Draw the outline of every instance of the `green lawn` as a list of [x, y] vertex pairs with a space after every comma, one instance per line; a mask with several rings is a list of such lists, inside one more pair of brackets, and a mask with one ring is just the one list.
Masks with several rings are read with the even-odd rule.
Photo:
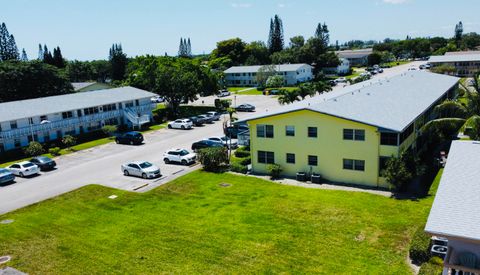
[[[406, 263], [409, 241], [418, 225], [425, 222], [433, 197], [418, 201], [398, 200], [365, 193], [309, 189], [277, 184], [251, 177], [216, 174], [197, 171], [144, 194], [131, 193], [94, 185], [88, 186], [56, 198], [1, 216], [0, 220], [15, 219], [14, 224], [0, 224], [0, 255], [11, 255], [13, 260], [7, 264], [25, 272], [39, 274], [99, 274], [110, 273], [131, 274], [162, 273], [185, 274], [210, 273], [318, 273], [341, 274], [409, 274], [410, 270]], [[114, 200], [107, 199], [112, 193], [119, 196]], [[228, 183], [230, 187], [221, 187], [221, 183]]]
[[383, 65], [387, 65], [391, 67], [395, 67], [395, 66], [407, 64], [411, 62], [412, 61], [408, 61], [409, 60], [405, 61], [394, 61], [382, 64]]

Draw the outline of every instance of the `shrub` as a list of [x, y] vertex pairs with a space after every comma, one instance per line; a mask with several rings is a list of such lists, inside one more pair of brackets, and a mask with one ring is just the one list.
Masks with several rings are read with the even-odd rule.
[[239, 147], [235, 152], [235, 154], [234, 152], [235, 157], [239, 158], [243, 158], [248, 157], [250, 156], [250, 152], [248, 147]]
[[427, 262], [430, 258], [430, 237], [424, 230], [425, 225], [421, 225], [416, 231], [411, 241], [409, 251], [410, 257], [414, 263], [422, 263]]
[[28, 146], [24, 149], [24, 153], [29, 156], [36, 156], [40, 155], [44, 152], [44, 148], [43, 147], [40, 143], [33, 141], [31, 142], [30, 142]]
[[60, 154], [61, 149], [58, 147], [52, 147], [54, 148], [50, 148], [48, 151], [51, 155], [55, 156], [59, 156]]
[[386, 178], [387, 182], [394, 186], [398, 192], [400, 190], [404, 187], [411, 181], [413, 177], [412, 173], [408, 169], [406, 164], [402, 157], [396, 157], [392, 156], [392, 157], [388, 159], [385, 170], [382, 171], [383, 176]]
[[240, 158], [240, 164], [246, 166], [250, 164], [251, 164], [251, 158], [249, 157], [245, 157], [247, 158]]
[[213, 172], [217, 172], [221, 171], [223, 167], [227, 164], [228, 158], [227, 149], [223, 147], [215, 147], [209, 148], [201, 149], [198, 154], [198, 158], [203, 167], [205, 171]]
[[247, 166], [242, 164], [241, 162], [232, 162], [230, 166], [231, 171], [234, 172], [246, 174], [248, 170]]
[[113, 135], [117, 130], [117, 126], [115, 125], [107, 125], [103, 126], [101, 130], [102, 130], [102, 132], [106, 135], [104, 136], [112, 137]]
[[73, 150], [72, 149], [71, 147], [75, 145], [77, 141], [75, 137], [68, 135], [67, 135], [63, 137], [62, 142], [69, 150]]
[[422, 264], [419, 271], [418, 275], [438, 275], [442, 274], [443, 268], [443, 260], [437, 257], [433, 257], [427, 262]]
[[267, 171], [269, 172], [271, 179], [275, 179], [279, 177], [282, 170], [281, 166], [277, 164], [269, 164], [267, 167]]

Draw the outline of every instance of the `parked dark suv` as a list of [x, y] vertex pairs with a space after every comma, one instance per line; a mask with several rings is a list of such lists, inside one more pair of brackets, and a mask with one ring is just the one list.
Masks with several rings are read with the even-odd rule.
[[143, 136], [141, 133], [134, 131], [130, 132], [128, 132], [120, 135], [115, 138], [115, 142], [118, 144], [128, 144], [132, 145], [137, 144], [135, 145], [141, 144], [144, 140]]
[[201, 126], [205, 124], [205, 119], [197, 116], [192, 116], [194, 117], [189, 117], [189, 118], [192, 122], [194, 126]]
[[226, 127], [225, 129], [224, 127], [224, 134], [228, 137], [235, 139], [238, 138], [238, 134], [249, 130], [248, 126], [243, 124], [239, 125], [236, 124], [236, 125]]
[[208, 140], [203, 140], [193, 143], [191, 147], [192, 151], [197, 151], [204, 148], [217, 147], [223, 147], [225, 146], [221, 143], [216, 141]]

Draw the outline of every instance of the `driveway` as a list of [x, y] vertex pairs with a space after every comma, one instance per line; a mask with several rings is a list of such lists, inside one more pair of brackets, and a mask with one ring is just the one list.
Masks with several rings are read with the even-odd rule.
[[[50, 172], [43, 172], [40, 176], [23, 179], [17, 178], [16, 183], [5, 186], [0, 185], [0, 214], [8, 212], [76, 189], [89, 184], [100, 184], [106, 186], [130, 191], [143, 192], [150, 190], [188, 172], [198, 168], [198, 166], [167, 165], [163, 163], [163, 153], [172, 148], [183, 148], [190, 149], [192, 142], [208, 137], [223, 134], [222, 121], [227, 118], [223, 115], [221, 119], [213, 124], [189, 130], [162, 129], [158, 131], [145, 134], [145, 143], [139, 146], [119, 145], [112, 143], [57, 158], [58, 168]], [[120, 164], [134, 160], [147, 160], [159, 166], [163, 175], [160, 179], [147, 180], [131, 177], [124, 177], [120, 168]], [[229, 96], [228, 98], [235, 99], [237, 105], [243, 103], [250, 103], [256, 105], [256, 113], [264, 113], [276, 110], [281, 106], [274, 96], [245, 95]], [[374, 79], [387, 77], [404, 72], [412, 65], [417, 66], [423, 62], [413, 62], [413, 63], [388, 69], [382, 74], [375, 76]], [[215, 97], [203, 97], [192, 104], [198, 105], [212, 105]], [[237, 113], [236, 117], [243, 118], [253, 115], [251, 113]], [[314, 99], [335, 95], [335, 93], [327, 93]], [[341, 91], [342, 87], [337, 85], [333, 91]]]

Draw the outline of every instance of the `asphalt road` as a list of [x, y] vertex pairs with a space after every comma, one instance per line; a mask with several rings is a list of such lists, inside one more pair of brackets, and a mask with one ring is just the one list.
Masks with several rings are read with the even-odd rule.
[[[167, 165], [163, 163], [163, 153], [172, 148], [183, 148], [190, 149], [192, 142], [212, 136], [222, 135], [222, 121], [227, 118], [222, 117], [221, 120], [212, 124], [190, 130], [163, 129], [158, 131], [145, 134], [145, 143], [139, 146], [119, 145], [112, 143], [57, 158], [58, 167], [55, 171], [43, 172], [38, 176], [31, 178], [17, 178], [15, 183], [5, 186], [0, 184], [0, 214], [8, 212], [73, 190], [89, 184], [98, 184], [130, 191], [145, 192], [200, 167], [196, 166]], [[127, 161], [144, 160], [149, 161], [159, 166], [163, 176], [158, 179], [145, 180], [140, 178], [128, 177], [123, 176], [119, 166]], [[281, 107], [274, 96], [237, 95], [235, 99], [237, 105], [243, 103], [250, 103], [256, 106], [256, 113], [265, 113]], [[417, 66], [423, 62], [414, 62], [409, 64], [386, 69], [384, 73], [373, 77], [375, 79], [389, 77], [404, 72], [411, 66]], [[215, 97], [203, 97], [192, 104], [198, 105], [213, 104]], [[315, 98], [332, 97], [336, 91], [341, 91], [342, 86], [335, 86], [332, 92]], [[245, 118], [252, 113], [238, 113], [236, 117]]]

